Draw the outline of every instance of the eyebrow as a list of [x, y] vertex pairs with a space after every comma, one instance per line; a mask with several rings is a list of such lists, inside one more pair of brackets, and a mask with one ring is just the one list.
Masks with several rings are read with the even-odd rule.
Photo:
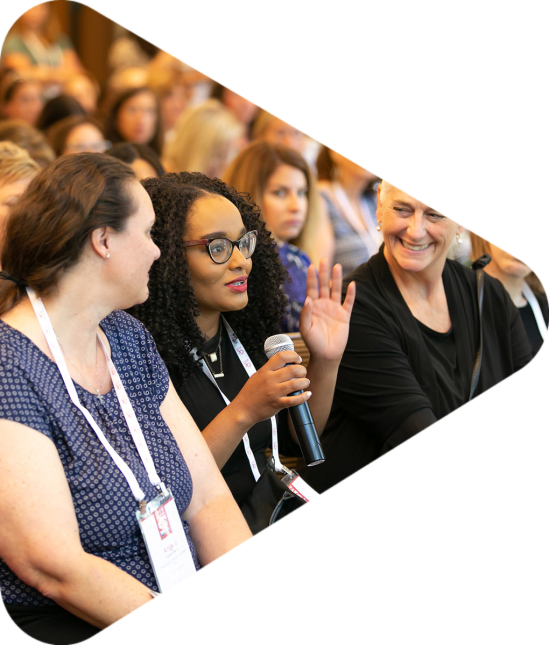
[[[220, 237], [229, 239], [227, 233], [224, 231], [215, 231], [213, 232], [204, 234], [199, 238], [197, 239], [203, 239], [218, 238]], [[242, 227], [241, 231], [240, 236], [244, 235], [247, 231], [245, 227]]]

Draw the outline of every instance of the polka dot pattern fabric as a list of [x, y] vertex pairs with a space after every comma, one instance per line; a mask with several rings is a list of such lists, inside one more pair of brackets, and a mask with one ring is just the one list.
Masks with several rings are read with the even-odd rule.
[[[0, 320], [0, 417], [26, 425], [45, 435], [55, 444], [70, 487], [82, 545], [86, 552], [107, 560], [133, 576], [154, 591], [158, 590], [136, 517], [137, 504], [125, 479], [81, 413], [71, 401], [56, 365], [24, 335]], [[154, 341], [143, 325], [125, 312], [115, 311], [100, 323], [109, 341], [112, 357], [141, 426], [159, 476], [172, 492], [181, 515], [189, 505], [193, 490], [190, 472], [172, 434], [163, 420], [159, 408], [168, 391], [169, 381], [167, 370], [158, 353]], [[90, 412], [115, 450], [132, 470], [148, 500], [159, 494], [148, 480], [147, 473], [135, 447], [113, 388], [102, 399], [75, 384], [81, 402]], [[5, 603], [29, 606], [51, 606], [55, 603], [21, 581], [0, 558], [0, 589]], [[197, 569], [196, 551], [189, 535], [188, 522], [183, 523]]]

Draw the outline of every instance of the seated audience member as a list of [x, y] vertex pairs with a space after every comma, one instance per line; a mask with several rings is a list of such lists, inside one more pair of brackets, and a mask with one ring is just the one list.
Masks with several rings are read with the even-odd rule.
[[244, 128], [232, 113], [214, 99], [209, 100], [187, 109], [181, 116], [175, 126], [173, 136], [167, 145], [162, 159], [164, 166], [168, 172], [200, 172], [210, 177], [220, 177], [227, 166], [246, 143]]
[[42, 168], [55, 159], [55, 154], [53, 150], [46, 140], [45, 136], [40, 131], [23, 121], [10, 119], [0, 123], [0, 141], [11, 141], [28, 152], [31, 158]]
[[108, 150], [107, 155], [117, 158], [131, 166], [138, 180], [142, 180], [149, 177], [160, 177], [166, 173], [158, 157], [150, 147], [144, 145], [125, 143], [118, 143]]
[[239, 192], [248, 193], [261, 210], [261, 216], [276, 242], [283, 266], [288, 272], [288, 278], [284, 283], [284, 289], [289, 301], [282, 325], [282, 332], [297, 332], [299, 328], [299, 319], [307, 293], [307, 273], [311, 260], [303, 249], [307, 248], [316, 253], [314, 259], [318, 263], [325, 254], [317, 253], [322, 249], [325, 233], [315, 179], [305, 159], [296, 151], [280, 144], [270, 144], [266, 142], [255, 142], [246, 147], [230, 165], [223, 177], [224, 181]]
[[105, 152], [110, 146], [110, 142], [106, 141], [100, 125], [93, 117], [85, 116], [69, 116], [52, 125], [48, 130], [47, 138], [54, 151], [57, 156], [74, 153], [85, 152]]
[[0, 472], [0, 580], [4, 603], [12, 619], [32, 638], [50, 643], [78, 643], [152, 599], [159, 587], [155, 576], [164, 563], [157, 560], [154, 573], [135, 512], [146, 514], [166, 499], [166, 487], [171, 491], [177, 508], [170, 524], [180, 514], [188, 574], [246, 540], [251, 535], [202, 437], [176, 393], [147, 330], [123, 310], [144, 301], [148, 295], [148, 271], [160, 253], [149, 235], [155, 219], [150, 199], [127, 165], [106, 155], [82, 153], [59, 158], [33, 180], [8, 219], [0, 278], [0, 318], [1, 370], [10, 376], [0, 383], [0, 450], [3, 466]]
[[178, 119], [187, 106], [189, 98], [189, 90], [183, 73], [172, 70], [161, 69], [151, 76], [148, 85], [155, 93], [159, 102], [161, 119], [164, 132], [164, 142], [168, 142], [174, 136], [174, 127]]
[[[295, 352], [280, 352], [267, 361], [262, 347], [267, 338], [278, 333], [286, 300], [281, 287], [285, 275], [278, 255], [255, 203], [217, 179], [210, 179], [199, 173], [169, 173], [160, 178], [144, 180], [143, 185], [151, 197], [156, 216], [153, 237], [162, 254], [150, 271], [149, 300], [131, 310], [151, 332], [176, 389], [203, 434], [226, 481], [238, 504], [245, 505], [254, 495], [256, 478], [266, 467], [265, 449], [273, 447], [271, 417], [278, 415], [278, 446], [282, 455], [299, 455], [299, 449], [290, 429], [287, 408], [306, 401], [312, 391], [309, 405], [318, 433], [322, 432], [329, 413], [338, 365], [346, 342], [354, 288], [349, 286], [346, 301], [341, 305], [341, 269], [335, 266], [331, 277], [328, 263], [321, 263], [318, 282], [314, 266], [309, 267], [307, 300], [302, 311], [300, 331], [310, 351], [310, 361], [306, 371]], [[248, 456], [243, 444], [247, 435], [251, 448]], [[300, 395], [288, 396], [298, 390], [305, 390]], [[231, 403], [226, 406], [221, 392]], [[250, 359], [243, 358], [242, 346]]]
[[4, 75], [1, 85], [1, 93], [0, 114], [3, 119], [16, 119], [24, 121], [33, 127], [35, 125], [44, 106], [43, 91], [42, 85], [39, 81], [32, 79], [25, 79], [10, 71]]
[[535, 274], [522, 262], [513, 256], [475, 234], [470, 231], [471, 247], [471, 261], [475, 260], [486, 253], [490, 255], [492, 261], [484, 267], [485, 272], [502, 283], [514, 304], [518, 309], [530, 343], [533, 355], [536, 355], [547, 335], [547, 327], [549, 323], [549, 308], [547, 296]]
[[11, 208], [26, 188], [31, 179], [37, 174], [40, 168], [36, 162], [30, 158], [27, 152], [13, 143], [8, 141], [0, 142], [0, 249], [3, 238], [3, 231]]
[[281, 120], [265, 110], [260, 110], [254, 122], [252, 132], [252, 139], [255, 141], [259, 140], [274, 143], [282, 144], [293, 149], [302, 154], [306, 143], [306, 136], [299, 130]]
[[46, 2], [37, 5], [25, 12], [14, 24], [8, 33], [2, 47], [1, 54], [2, 67], [16, 70], [27, 77], [36, 79], [44, 83], [46, 91], [57, 92], [68, 77], [75, 72], [82, 70], [82, 66], [71, 42], [67, 35], [62, 33], [54, 8], [55, 2]]
[[345, 276], [377, 252], [382, 240], [381, 234], [376, 227], [376, 195], [372, 188], [379, 180], [376, 176], [347, 159], [324, 146], [321, 150], [317, 159], [318, 186], [327, 208], [331, 225], [330, 233], [334, 246], [334, 261], [342, 265]]
[[232, 112], [241, 123], [245, 126], [248, 137], [251, 138], [251, 130], [253, 122], [259, 110], [258, 106], [229, 89], [218, 83], [214, 83], [211, 91], [210, 98], [217, 99], [228, 109]]
[[100, 86], [97, 80], [90, 72], [84, 70], [71, 76], [64, 85], [64, 93], [76, 99], [83, 108], [87, 115], [93, 116], [97, 111], [98, 103], [101, 92]]
[[54, 125], [63, 119], [70, 116], [85, 116], [85, 109], [80, 105], [76, 99], [65, 94], [61, 94], [46, 102], [40, 115], [37, 121], [36, 126], [39, 130], [45, 133]]
[[152, 90], [147, 87], [130, 88], [120, 94], [110, 107], [105, 122], [105, 133], [108, 140], [113, 144], [121, 142], [135, 143], [150, 146], [160, 157], [163, 143], [163, 130], [159, 113], [158, 101]]
[[[461, 232], [461, 227], [436, 211], [383, 181], [378, 190], [377, 214], [384, 241], [380, 251], [345, 279], [344, 285], [356, 280], [356, 301], [351, 318], [349, 340], [339, 369], [333, 407], [323, 443], [327, 461], [313, 469], [310, 484], [322, 492], [469, 401], [476, 357], [479, 348], [480, 328], [475, 272], [446, 257], [449, 245]], [[484, 286], [482, 321], [483, 339], [482, 360], [475, 397], [526, 365], [531, 358], [531, 350], [518, 312], [501, 283], [487, 275]]]

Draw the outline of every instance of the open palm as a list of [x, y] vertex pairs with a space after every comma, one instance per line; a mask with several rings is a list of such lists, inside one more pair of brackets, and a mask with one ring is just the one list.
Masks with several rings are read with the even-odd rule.
[[348, 339], [350, 317], [355, 297], [356, 285], [353, 281], [348, 287], [345, 301], [341, 304], [342, 282], [342, 270], [341, 265], [337, 264], [333, 267], [330, 286], [330, 275], [329, 264], [326, 259], [321, 259], [318, 275], [314, 265], [309, 266], [307, 277], [307, 297], [300, 318], [300, 332], [312, 356], [326, 360], [340, 360]]

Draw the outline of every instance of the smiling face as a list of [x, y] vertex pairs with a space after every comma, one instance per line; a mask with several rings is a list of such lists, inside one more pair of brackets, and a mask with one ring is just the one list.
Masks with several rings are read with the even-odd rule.
[[448, 249], [461, 227], [436, 211], [392, 186], [385, 184], [386, 190], [378, 189], [377, 219], [381, 222], [383, 236], [385, 244], [384, 255], [393, 273], [410, 272], [421, 274], [431, 278], [441, 276]]
[[286, 242], [297, 237], [303, 228], [307, 214], [308, 202], [307, 194], [308, 190], [307, 178], [300, 169], [284, 164], [277, 167], [269, 178], [262, 197], [262, 216], [275, 239]]
[[[209, 254], [206, 246], [187, 247], [187, 261], [191, 276], [191, 283], [198, 305], [200, 316], [197, 322], [202, 329], [201, 318], [216, 319], [221, 312], [242, 310], [248, 303], [247, 280], [252, 268], [252, 260], [244, 257], [237, 247], [235, 247], [229, 261], [223, 264], [215, 264]], [[220, 195], [209, 195], [196, 201], [191, 212], [189, 214], [184, 239], [186, 241], [224, 237], [235, 241], [240, 239], [246, 232], [240, 213], [235, 205]]]

